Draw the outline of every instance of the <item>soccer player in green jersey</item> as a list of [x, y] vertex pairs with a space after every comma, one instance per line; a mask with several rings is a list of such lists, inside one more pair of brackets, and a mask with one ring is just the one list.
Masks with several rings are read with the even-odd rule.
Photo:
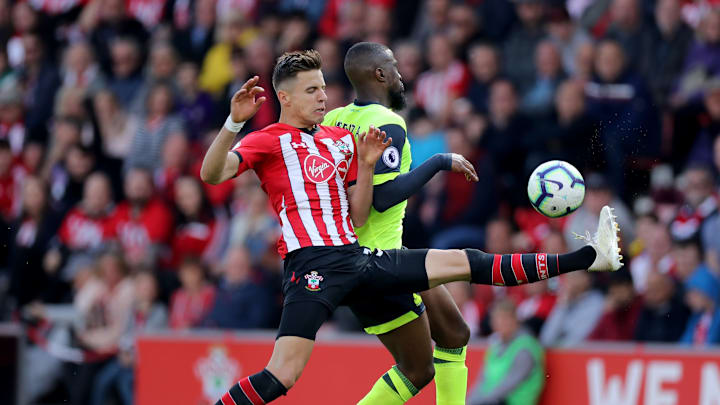
[[[365, 225], [356, 229], [360, 245], [383, 250], [402, 248], [402, 225], [408, 197], [421, 189], [437, 172], [445, 170], [463, 173], [469, 181], [478, 181], [473, 166], [463, 157], [456, 154], [437, 154], [410, 172], [411, 158], [405, 121], [397, 112], [405, 107], [404, 88], [392, 51], [381, 44], [364, 42], [356, 44], [349, 49], [344, 62], [345, 71], [357, 94], [357, 99], [349, 105], [330, 111], [324, 118], [323, 125], [343, 127], [357, 135], [367, 130], [372, 125], [385, 132], [392, 141], [376, 164], [373, 180], [374, 192], [371, 213]], [[434, 377], [436, 384], [436, 404], [441, 405], [457, 405], [465, 403], [467, 385], [466, 348], [470, 332], [451, 296], [443, 285], [419, 294], [403, 294], [392, 296], [374, 297], [352, 307], [367, 333], [375, 334], [390, 351], [398, 364], [381, 377], [360, 404], [403, 404]], [[399, 389], [392, 381], [408, 379], [417, 390]], [[437, 343], [433, 352], [431, 338]], [[360, 314], [376, 314], [371, 318]]]

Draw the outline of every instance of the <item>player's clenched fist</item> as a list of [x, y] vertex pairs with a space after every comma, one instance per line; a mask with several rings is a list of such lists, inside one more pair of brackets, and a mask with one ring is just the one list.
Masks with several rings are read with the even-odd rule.
[[262, 87], [256, 86], [259, 81], [259, 76], [254, 76], [243, 84], [243, 86], [233, 96], [231, 100], [231, 116], [233, 121], [237, 123], [244, 122], [250, 119], [258, 110], [262, 104], [266, 101], [266, 97], [263, 96], [258, 98], [256, 96], [265, 91]]
[[360, 134], [357, 144], [359, 160], [358, 163], [363, 163], [370, 166], [374, 166], [377, 161], [382, 155], [384, 151], [391, 143], [391, 139], [386, 139], [386, 133], [373, 126], [370, 126], [369, 130]]

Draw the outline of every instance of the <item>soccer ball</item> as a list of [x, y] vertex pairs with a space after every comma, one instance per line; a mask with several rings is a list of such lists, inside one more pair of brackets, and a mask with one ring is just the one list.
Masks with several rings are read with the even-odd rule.
[[585, 187], [583, 178], [579, 171], [572, 165], [564, 161], [554, 160], [543, 163], [536, 168], [531, 175], [528, 184], [528, 196], [533, 207], [540, 213], [548, 217], [555, 218], [564, 216], [573, 212], [581, 206], [584, 199]]

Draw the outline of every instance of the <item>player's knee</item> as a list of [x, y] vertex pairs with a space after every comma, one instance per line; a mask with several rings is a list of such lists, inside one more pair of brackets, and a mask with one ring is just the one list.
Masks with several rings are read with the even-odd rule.
[[445, 337], [445, 342], [436, 342], [439, 346], [446, 348], [461, 348], [467, 345], [470, 339], [471, 332], [468, 325], [463, 320], [458, 321], [454, 324], [450, 332]]
[[273, 372], [273, 374], [287, 390], [291, 389], [297, 381], [301, 375], [290, 372], [284, 372]]
[[421, 389], [431, 382], [433, 379], [435, 374], [435, 370], [432, 361], [422, 364], [417, 364], [410, 368], [403, 368], [401, 364], [398, 366], [403, 373], [412, 383], [417, 389]]
[[435, 374], [435, 370], [434, 366], [431, 362], [430, 364], [423, 367], [421, 373], [417, 378], [416, 388], [420, 389], [429, 384], [434, 378]]
[[277, 379], [287, 390], [291, 389], [300, 377], [302, 373], [302, 368], [287, 366], [273, 367], [273, 365], [268, 365], [267, 370], [274, 375]]

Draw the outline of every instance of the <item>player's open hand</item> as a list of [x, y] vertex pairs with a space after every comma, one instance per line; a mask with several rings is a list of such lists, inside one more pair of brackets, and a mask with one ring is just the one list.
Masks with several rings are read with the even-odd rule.
[[357, 145], [358, 149], [359, 163], [364, 163], [373, 167], [377, 161], [382, 155], [384, 151], [391, 143], [391, 139], [386, 139], [386, 133], [373, 126], [370, 126], [369, 130], [360, 134]]
[[473, 165], [466, 159], [460, 154], [452, 153], [452, 171], [459, 173], [464, 174], [468, 181], [478, 182], [479, 180], [475, 169]]
[[234, 122], [243, 122], [249, 120], [259, 109], [262, 104], [266, 101], [266, 97], [263, 96], [256, 98], [259, 94], [265, 91], [262, 87], [256, 86], [259, 81], [259, 76], [254, 76], [243, 84], [243, 86], [233, 96], [231, 100], [231, 117]]

